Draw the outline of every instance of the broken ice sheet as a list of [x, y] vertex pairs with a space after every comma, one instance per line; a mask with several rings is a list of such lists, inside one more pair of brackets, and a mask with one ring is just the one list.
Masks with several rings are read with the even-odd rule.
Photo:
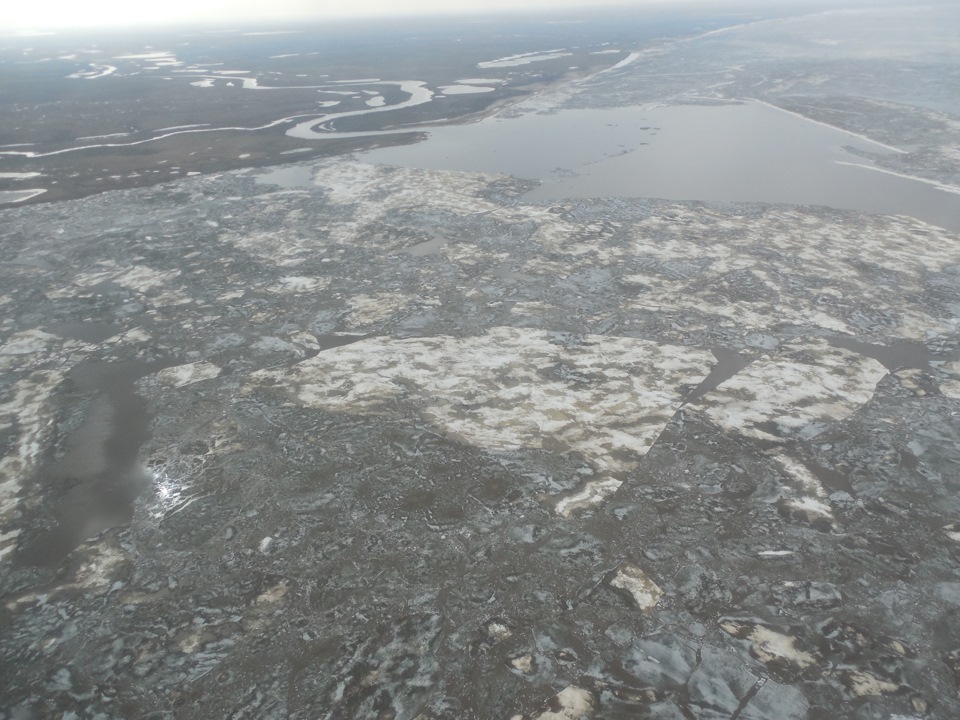
[[757, 676], [741, 663], [734, 661], [727, 651], [705, 645], [701, 652], [702, 658], [700, 664], [692, 674], [687, 684], [690, 700], [690, 716], [704, 719], [737, 718], [744, 720], [803, 720], [808, 717], [809, 704], [801, 692], [793, 686], [776, 683], [770, 679]]
[[351, 328], [356, 328], [374, 324], [387, 319], [410, 303], [414, 298], [406, 294], [394, 292], [384, 292], [367, 295], [354, 295], [347, 300], [350, 311], [346, 321]]
[[261, 261], [281, 267], [296, 267], [340, 245], [375, 249], [379, 254], [406, 250], [407, 239], [364, 230], [397, 212], [413, 207], [428, 207], [433, 212], [462, 216], [499, 210], [499, 205], [482, 197], [492, 178], [483, 174], [391, 167], [334, 159], [314, 166], [313, 184], [322, 189], [331, 208], [322, 227], [310, 232], [300, 232], [290, 227], [287, 207], [281, 202], [258, 206], [257, 215], [277, 215], [278, 222], [275, 228], [238, 232], [227, 230], [221, 232], [220, 241], [242, 249]]
[[747, 436], [765, 440], [780, 441], [797, 439], [806, 440], [822, 432], [829, 424], [849, 417], [872, 398], [877, 384], [887, 372], [878, 361], [830, 345], [822, 338], [796, 340], [783, 346], [777, 355], [765, 355], [700, 399], [695, 409], [721, 428]]
[[54, 430], [56, 417], [56, 405], [53, 399], [54, 392], [66, 375], [61, 371], [38, 371], [15, 383], [0, 396], [0, 435], [8, 435], [11, 439], [7, 452], [0, 460], [0, 560], [13, 552], [19, 530], [9, 527], [18, 511], [23, 481], [39, 466], [43, 452]]
[[151, 304], [160, 307], [187, 304], [191, 300], [174, 281], [181, 276], [181, 269], [159, 270], [143, 265], [136, 265], [122, 267], [111, 261], [99, 263], [100, 271], [80, 273], [73, 278], [72, 286], [48, 292], [47, 297], [51, 299], [69, 299], [93, 291], [102, 283], [112, 283], [128, 290], [149, 297]]
[[[928, 314], [916, 301], [924, 292], [926, 274], [957, 264], [960, 253], [952, 233], [905, 217], [872, 217], [864, 220], [867, 227], [829, 223], [799, 208], [772, 207], [741, 225], [727, 213], [703, 208], [694, 213], [680, 206], [651, 215], [634, 226], [634, 253], [656, 262], [645, 271], [624, 276], [627, 283], [644, 289], [637, 306], [658, 306], [705, 313], [722, 325], [769, 330], [783, 324], [818, 327], [838, 332], [855, 333], [858, 310], [864, 305], [890, 319], [897, 337], [924, 339], [930, 331], [949, 332], [951, 327]], [[896, 281], [877, 283], [878, 274]]]
[[24, 482], [39, 466], [55, 432], [57, 407], [54, 395], [67, 375], [62, 368], [68, 360], [91, 348], [88, 344], [32, 329], [14, 334], [0, 347], [0, 370], [12, 381], [0, 388], [0, 437], [5, 439], [4, 455], [0, 455], [0, 560], [14, 552], [20, 530], [13, 527], [20, 508]]
[[622, 484], [618, 475], [632, 468], [651, 446], [679, 407], [685, 391], [705, 379], [715, 359], [711, 352], [632, 338], [590, 335], [567, 340], [544, 331], [501, 326], [480, 337], [372, 338], [330, 350], [290, 368], [261, 371], [252, 375], [255, 384], [280, 384], [306, 406], [358, 413], [392, 414], [399, 411], [398, 401], [409, 400], [441, 429], [466, 443], [494, 450], [563, 446], [584, 456], [600, 473], [582, 490], [557, 508], [564, 515], [574, 507], [601, 502]]
[[940, 390], [943, 395], [955, 399], [960, 398], [960, 362], [955, 361], [946, 364], [942, 367], [942, 371], [950, 376], [945, 380], [940, 384]]

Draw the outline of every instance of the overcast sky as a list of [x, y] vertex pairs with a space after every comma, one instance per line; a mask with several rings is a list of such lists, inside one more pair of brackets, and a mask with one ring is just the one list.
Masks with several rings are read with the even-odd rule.
[[281, 21], [303, 17], [340, 17], [409, 14], [427, 14], [528, 9], [555, 9], [580, 6], [658, 4], [677, 3], [679, 0], [605, 0], [601, 2], [585, 0], [0, 0], [0, 30], [44, 29], [60, 27], [93, 27], [200, 22], [224, 24], [254, 21]]

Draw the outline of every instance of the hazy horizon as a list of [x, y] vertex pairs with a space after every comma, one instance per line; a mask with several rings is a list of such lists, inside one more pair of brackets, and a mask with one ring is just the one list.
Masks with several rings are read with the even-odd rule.
[[[758, 6], [769, 8], [772, 3], [759, 0], [607, 0], [592, 4], [583, 0], [503, 0], [444, 2], [440, 0], [416, 0], [399, 5], [383, 0], [329, 0], [318, 7], [312, 0], [279, 0], [266, 6], [256, 0], [215, 0], [202, 4], [187, 0], [169, 0], [161, 4], [128, 3], [123, 0], [94, 0], [81, 4], [60, 0], [41, 0], [30, 4], [22, 4], [6, 9], [0, 20], [0, 33], [24, 33], [34, 31], [61, 31], [73, 29], [140, 28], [183, 25], [247, 25], [257, 23], [281, 24], [339, 19], [353, 19], [422, 16], [457, 16], [554, 12], [561, 14], [580, 11], [589, 12], [620, 8], [626, 9], [713, 6], [741, 7]], [[774, 3], [786, 6], [838, 7], [868, 3], [870, 0], [848, 0], [834, 6], [822, 0], [778, 0]], [[887, 4], [881, 0], [869, 4]]]
[[[635, 6], [638, 2], [627, 0], [605, 0], [599, 5], [586, 3], [582, 0], [525, 0], [519, 3], [506, 0], [493, 0], [483, 3], [471, 1], [450, 3], [433, 0], [417, 0], [400, 5], [380, 0], [359, 0], [355, 2], [332, 0], [318, 5], [310, 0], [282, 0], [266, 5], [255, 0], [214, 0], [201, 4], [185, 0], [172, 0], [152, 5], [124, 2], [120, 0], [94, 0], [80, 5], [62, 0], [46, 0], [7, 9], [0, 20], [0, 31], [51, 30], [82, 28], [227, 23], [242, 25], [261, 22], [278, 23], [319, 20], [428, 15], [459, 15], [551, 10], [564, 11], [581, 9], [596, 10], [601, 8]], [[690, 4], [687, 0], [642, 0], [641, 5]], [[699, 4], [705, 0], [691, 0]]]

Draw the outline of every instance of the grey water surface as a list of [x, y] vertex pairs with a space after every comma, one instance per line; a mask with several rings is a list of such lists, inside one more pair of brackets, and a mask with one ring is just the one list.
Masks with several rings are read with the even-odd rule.
[[960, 196], [923, 181], [884, 172], [874, 166], [870, 159], [902, 151], [758, 102], [736, 104], [629, 107], [602, 109], [568, 109], [509, 117], [494, 116], [474, 124], [433, 128], [427, 141], [411, 145], [375, 149], [362, 154], [367, 161], [422, 168], [503, 173], [542, 182], [525, 196], [531, 200], [557, 200], [567, 198], [630, 197], [728, 202], [758, 202], [824, 206], [882, 214], [910, 216], [949, 229], [960, 229]]

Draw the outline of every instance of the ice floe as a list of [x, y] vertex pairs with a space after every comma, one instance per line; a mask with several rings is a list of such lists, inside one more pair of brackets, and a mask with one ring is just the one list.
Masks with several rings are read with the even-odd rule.
[[722, 428], [744, 436], [773, 441], [806, 440], [819, 434], [833, 423], [847, 418], [872, 398], [877, 384], [887, 371], [878, 361], [830, 345], [820, 337], [807, 340], [799, 339], [783, 345], [778, 356], [765, 356], [752, 363], [714, 390], [700, 398], [696, 410]]
[[[960, 263], [960, 250], [952, 233], [908, 218], [864, 218], [862, 226], [827, 224], [797, 209], [768, 210], [732, 234], [733, 221], [714, 211], [656, 215], [635, 225], [635, 243], [629, 254], [654, 260], [645, 271], [626, 275], [623, 279], [639, 289], [637, 307], [683, 308], [707, 314], [722, 323], [766, 331], [784, 323], [815, 327], [855, 335], [862, 320], [864, 305], [883, 322], [891, 336], [924, 339], [931, 333], [951, 331], [949, 325], [918, 310], [913, 299], [922, 293], [926, 275]], [[876, 283], [877, 273], [884, 273], [892, 282]], [[688, 272], [678, 272], [672, 267], [687, 262]], [[613, 261], [615, 253], [609, 251], [605, 261]]]
[[27, 330], [10, 336], [0, 348], [0, 372], [16, 379], [0, 391], [0, 435], [9, 438], [6, 452], [0, 459], [0, 558], [6, 558], [14, 549], [19, 530], [9, 527], [18, 509], [23, 485], [39, 467], [42, 458], [49, 447], [55, 427], [57, 408], [54, 394], [66, 377], [65, 371], [55, 359], [90, 348], [86, 343], [66, 339], [38, 330]]
[[412, 297], [403, 293], [389, 292], [366, 295], [355, 295], [348, 299], [349, 313], [346, 323], [353, 328], [357, 328], [377, 323], [390, 317], [409, 304]]
[[163, 369], [153, 375], [150, 379], [166, 387], [177, 388], [218, 377], [221, 371], [219, 367], [207, 362], [196, 362]]
[[438, 90], [447, 95], [454, 95], [471, 94], [493, 92], [496, 88], [485, 86], [479, 86], [473, 85], [459, 84], [457, 85], [441, 86]]
[[330, 350], [288, 369], [260, 371], [251, 377], [255, 384], [279, 384], [306, 406], [358, 413], [395, 414], [415, 386], [418, 411], [451, 436], [494, 451], [560, 445], [585, 456], [603, 475], [588, 482], [585, 489], [557, 508], [564, 515], [577, 506], [600, 502], [622, 484], [620, 474], [632, 467], [650, 448], [681, 403], [685, 389], [702, 381], [715, 359], [711, 353], [698, 349], [661, 345], [633, 338], [595, 336], [564, 338], [545, 331], [501, 327], [479, 337], [371, 338]]
[[113, 283], [132, 291], [148, 296], [152, 304], [159, 306], [181, 305], [192, 301], [185, 293], [171, 287], [172, 281], [182, 273], [179, 269], [165, 270], [161, 271], [147, 266], [137, 265], [120, 268], [108, 260], [100, 264], [104, 269], [92, 272], [80, 273], [73, 278], [74, 287], [67, 287], [47, 292], [47, 297], [54, 299], [72, 298], [92, 290], [102, 283], [108, 282]]
[[477, 63], [478, 68], [485, 69], [511, 67], [526, 65], [535, 62], [545, 61], [570, 56], [574, 53], [566, 52], [562, 48], [553, 50], [525, 53]]
[[960, 362], [955, 361], [945, 364], [942, 368], [944, 372], [949, 374], [949, 378], [940, 383], [940, 390], [943, 395], [960, 400]]
[[95, 64], [91, 63], [88, 70], [78, 71], [69, 75], [68, 78], [73, 79], [95, 79], [109, 76], [117, 71], [117, 67], [103, 64]]
[[43, 194], [48, 191], [43, 188], [30, 188], [32, 189], [12, 190], [13, 191], [0, 190], [0, 203], [6, 203], [23, 202]]
[[[331, 218], [320, 233], [301, 233], [292, 231], [280, 223], [277, 230], [235, 232], [226, 230], [221, 236], [221, 241], [235, 245], [263, 260], [282, 267], [293, 267], [339, 244], [374, 247], [380, 252], [402, 251], [407, 245], [403, 237], [389, 238], [365, 232], [363, 228], [386, 217], [399, 208], [419, 206], [463, 216], [483, 212], [493, 212], [500, 206], [481, 196], [490, 181], [490, 177], [471, 173], [456, 173], [380, 167], [365, 163], [331, 162], [316, 165], [313, 182], [327, 194], [328, 201], [335, 205], [349, 207], [350, 212], [337, 218]], [[470, 263], [474, 248], [472, 243], [446, 249], [448, 254]], [[487, 261], [490, 253], [484, 253], [476, 259]]]
[[550, 707], [534, 716], [536, 720], [582, 720], [592, 716], [596, 703], [594, 696], [588, 690], [571, 685], [559, 692], [549, 703]]
[[625, 58], [603, 72], [607, 72], [617, 70], [633, 63], [643, 55], [639, 52], [632, 52]]
[[13, 551], [19, 532], [8, 527], [18, 506], [21, 487], [30, 474], [37, 469], [41, 455], [48, 446], [56, 417], [56, 405], [51, 396], [66, 376], [59, 370], [35, 371], [30, 376], [15, 383], [0, 398], [0, 432], [12, 434], [15, 440], [11, 448], [0, 460], [0, 558], [4, 558]]

